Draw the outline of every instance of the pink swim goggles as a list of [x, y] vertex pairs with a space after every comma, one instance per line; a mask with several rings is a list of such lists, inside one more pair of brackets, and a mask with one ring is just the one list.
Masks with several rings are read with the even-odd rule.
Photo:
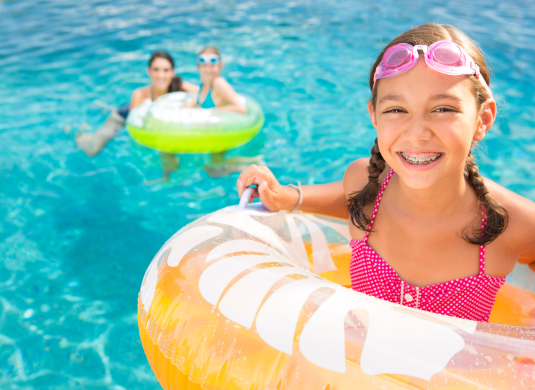
[[423, 45], [419, 45], [413, 46], [406, 43], [402, 43], [391, 46], [384, 54], [382, 60], [376, 69], [374, 77], [374, 87], [378, 79], [393, 77], [406, 72], [413, 68], [418, 63], [419, 57], [419, 50], [423, 50], [425, 61], [428, 66], [434, 70], [447, 75], [475, 75], [484, 87], [491, 98], [493, 96], [491, 90], [482, 76], [478, 66], [470, 56], [457, 44], [453, 42], [444, 40], [436, 42], [429, 46]]

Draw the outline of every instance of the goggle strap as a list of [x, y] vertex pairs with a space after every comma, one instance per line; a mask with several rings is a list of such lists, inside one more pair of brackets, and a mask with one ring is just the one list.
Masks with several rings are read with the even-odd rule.
[[380, 72], [380, 68], [379, 70], [380, 65], [376, 67], [374, 77], [374, 81], [372, 89], [372, 91], [375, 87], [376, 83], [379, 78], [378, 79], [378, 75]]
[[479, 81], [483, 86], [491, 98], [493, 98], [493, 95], [491, 90], [481, 73], [480, 70], [479, 66], [472, 60], [470, 60], [470, 64], [469, 65], [472, 70], [474, 70], [474, 74], [478, 79]]

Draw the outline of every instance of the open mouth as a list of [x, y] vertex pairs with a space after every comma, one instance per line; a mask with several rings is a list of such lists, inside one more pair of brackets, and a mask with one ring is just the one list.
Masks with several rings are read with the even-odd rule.
[[435, 161], [440, 158], [443, 154], [444, 153], [438, 153], [434, 154], [430, 153], [420, 154], [413, 154], [401, 152], [401, 155], [408, 163], [416, 165], [424, 165], [429, 164]]

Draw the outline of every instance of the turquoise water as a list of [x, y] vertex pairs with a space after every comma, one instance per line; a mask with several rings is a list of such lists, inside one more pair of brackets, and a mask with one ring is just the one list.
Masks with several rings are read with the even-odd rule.
[[178, 72], [187, 80], [198, 83], [194, 55], [205, 44], [215, 44], [222, 50], [225, 62], [224, 76], [241, 92], [255, 96], [266, 112], [264, 132], [232, 154], [261, 155], [283, 182], [321, 183], [340, 179], [349, 161], [367, 155], [375, 137], [366, 112], [368, 69], [384, 43], [411, 26], [430, 21], [455, 24], [474, 38], [485, 50], [494, 75], [492, 85], [500, 105], [500, 118], [478, 151], [482, 174], [535, 201], [535, 49], [535, 6], [533, 2], [505, 3], [442, 1], [417, 1], [403, 8], [397, 1], [382, 1], [380, 6], [361, 1], [338, 1], [334, 6], [322, 1], [269, 2], [265, 1], [123, 1], [91, 0], [85, 1], [0, 1], [0, 307], [0, 389], [159, 389], [146, 360], [138, 337], [136, 309], [138, 290], [145, 270], [155, 252], [174, 231], [202, 215], [239, 201], [233, 187], [238, 175], [211, 180], [201, 168], [209, 159], [203, 155], [181, 156], [182, 169], [169, 183], [148, 187], [141, 184], [161, 175], [157, 153], [132, 143], [124, 131], [99, 155], [91, 160], [75, 148], [71, 133], [81, 128], [96, 129], [107, 114], [96, 102], [118, 105], [128, 101], [133, 89], [149, 82], [144, 70], [151, 50], [168, 49], [176, 59]]

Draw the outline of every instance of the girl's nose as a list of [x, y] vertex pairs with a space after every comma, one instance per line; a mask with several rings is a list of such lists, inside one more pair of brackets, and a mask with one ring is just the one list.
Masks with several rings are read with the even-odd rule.
[[404, 136], [414, 142], [425, 141], [430, 140], [432, 136], [432, 132], [428, 122], [424, 120], [416, 118], [409, 123], [408, 122], [404, 132]]

